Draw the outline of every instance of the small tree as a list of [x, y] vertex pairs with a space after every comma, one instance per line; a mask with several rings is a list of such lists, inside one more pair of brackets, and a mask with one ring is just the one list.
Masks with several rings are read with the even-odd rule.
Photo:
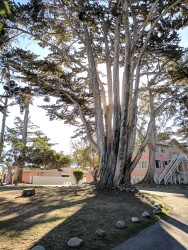
[[[7, 128], [5, 139], [5, 141], [8, 146], [4, 151], [2, 157], [2, 162], [7, 165], [8, 169], [10, 169], [10, 175], [11, 173], [12, 166], [16, 166], [18, 170], [19, 167], [22, 166], [22, 171], [25, 166], [30, 166], [39, 167], [44, 166], [47, 168], [53, 168], [66, 167], [70, 165], [71, 160], [69, 156], [57, 152], [51, 148], [54, 144], [49, 143], [49, 140], [41, 131], [37, 130], [37, 126], [29, 122], [28, 126], [28, 130], [27, 145], [22, 140], [22, 136], [24, 129], [23, 122], [18, 116], [14, 123], [14, 128]], [[18, 181], [22, 181], [21, 171], [18, 171]]]
[[97, 181], [97, 178], [99, 166], [99, 156], [98, 154], [92, 146], [87, 143], [84, 139], [83, 139], [76, 141], [72, 142], [72, 147], [73, 151], [72, 158], [72, 163], [76, 164], [78, 167], [89, 172], [92, 176], [94, 181]]
[[75, 170], [73, 173], [74, 176], [76, 180], [76, 184], [78, 185], [79, 181], [83, 179], [83, 172], [79, 170]]

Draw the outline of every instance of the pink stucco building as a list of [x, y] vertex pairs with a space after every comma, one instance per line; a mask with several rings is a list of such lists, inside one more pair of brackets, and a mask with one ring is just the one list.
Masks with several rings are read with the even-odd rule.
[[[23, 169], [22, 181], [26, 183], [30, 183], [36, 185], [63, 185], [67, 186], [76, 184], [76, 181], [73, 175], [73, 171], [76, 169], [70, 168], [63, 168], [59, 169], [59, 171], [55, 169], [50, 170], [34, 169], [24, 168], [26, 169]], [[93, 177], [92, 176], [89, 172], [85, 171], [83, 171], [84, 175], [82, 181], [81, 179], [80, 183], [87, 182], [91, 182], [93, 181]]]
[[[179, 143], [175, 140], [170, 140], [167, 142], [156, 142], [155, 155], [155, 165], [156, 163], [155, 170], [155, 179], [156, 183], [159, 177], [167, 167], [169, 163], [173, 158], [173, 156], [183, 154], [188, 154], [187, 150]], [[131, 181], [132, 183], [136, 183], [143, 179], [147, 171], [149, 160], [149, 149], [148, 145], [147, 145], [138, 164], [132, 173], [131, 177]], [[133, 158], [136, 153], [139, 147], [139, 145], [138, 144], [135, 148]], [[183, 171], [185, 172], [188, 171], [187, 166], [186, 164]], [[180, 167], [181, 169], [181, 165], [180, 163]]]

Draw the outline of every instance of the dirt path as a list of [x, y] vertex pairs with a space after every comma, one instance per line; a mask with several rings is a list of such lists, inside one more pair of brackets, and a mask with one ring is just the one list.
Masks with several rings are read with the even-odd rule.
[[165, 220], [161, 220], [154, 225], [144, 230], [136, 236], [128, 240], [122, 244], [114, 248], [113, 250], [158, 250], [181, 250], [188, 249], [188, 189], [168, 189], [156, 188], [158, 189], [150, 188], [152, 189], [147, 188], [139, 191], [143, 192], [147, 192], [156, 196], [161, 200], [167, 204], [173, 209], [169, 216]]

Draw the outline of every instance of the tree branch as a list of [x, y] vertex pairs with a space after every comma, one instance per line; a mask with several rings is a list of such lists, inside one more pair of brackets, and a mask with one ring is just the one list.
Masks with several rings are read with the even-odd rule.
[[160, 105], [158, 107], [153, 113], [152, 117], [151, 117], [149, 122], [148, 125], [147, 131], [143, 141], [137, 153], [137, 154], [131, 164], [130, 173], [133, 171], [140, 159], [143, 151], [147, 144], [148, 143], [152, 128], [155, 121], [155, 117], [157, 116], [164, 106], [173, 100], [179, 97], [184, 95], [184, 94], [188, 93], [188, 88], [186, 88], [185, 91], [182, 92], [177, 95], [167, 99]]
[[72, 102], [74, 104], [78, 107], [78, 112], [79, 110], [80, 117], [82, 121], [86, 131], [87, 137], [89, 141], [95, 150], [98, 151], [98, 147], [94, 140], [93, 139], [90, 132], [89, 126], [84, 115], [80, 105], [79, 104], [71, 95], [65, 92], [64, 93]]

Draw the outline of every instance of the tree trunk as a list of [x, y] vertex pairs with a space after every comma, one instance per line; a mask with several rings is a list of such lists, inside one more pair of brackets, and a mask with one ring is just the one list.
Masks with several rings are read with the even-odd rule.
[[113, 148], [112, 148], [109, 150], [104, 151], [103, 157], [103, 161], [101, 162], [102, 166], [100, 169], [100, 175], [99, 173], [100, 178], [98, 186], [102, 189], [111, 189], [114, 185], [114, 179], [115, 169], [116, 165], [117, 157], [115, 153], [115, 149]]
[[6, 178], [6, 184], [12, 184], [12, 166], [8, 164], [6, 165], [8, 169], [8, 174]]
[[148, 168], [145, 176], [141, 182], [139, 183], [154, 184], [155, 184], [154, 180], [155, 170], [155, 149], [156, 145], [155, 140], [155, 134], [154, 129], [152, 129], [152, 133], [150, 137], [149, 144], [149, 159]]
[[97, 169], [95, 170], [94, 171], [93, 178], [94, 182], [97, 182], [98, 180], [98, 169]]
[[27, 133], [28, 127], [29, 113], [29, 103], [27, 103], [25, 108], [24, 117], [23, 127], [22, 140], [24, 144], [25, 146], [27, 142]]
[[14, 180], [20, 183], [22, 182], [23, 168], [24, 167], [19, 167], [17, 170], [17, 180]]
[[[22, 137], [22, 141], [26, 147], [27, 142], [28, 130], [29, 113], [29, 101], [31, 100], [28, 100], [28, 102], [26, 104], [24, 115], [23, 128]], [[22, 154], [22, 160], [17, 170], [17, 180], [18, 182], [22, 182], [23, 169], [25, 164], [25, 149], [24, 152]]]
[[[149, 142], [149, 159], [148, 168], [145, 176], [141, 182], [139, 183], [154, 184], [155, 184], [154, 180], [155, 170], [155, 156], [156, 138], [156, 129], [155, 120], [154, 118], [154, 123], [152, 128], [151, 131]], [[149, 96], [150, 110], [150, 116], [152, 117], [154, 113], [154, 100], [151, 88], [150, 81], [148, 83]]]
[[[130, 184], [131, 180], [131, 174], [129, 170], [129, 168], [125, 168], [126, 172], [125, 170], [122, 181], [123, 184]], [[128, 164], [131, 165], [131, 163]]]
[[[1, 159], [3, 148], [4, 140], [5, 130], [6, 118], [7, 114], [6, 114], [7, 112], [6, 111], [3, 113], [2, 122], [1, 128], [0, 141], [0, 157]], [[4, 105], [5, 109], [6, 110], [7, 108], [8, 103], [8, 99], [6, 96], [5, 101]]]

